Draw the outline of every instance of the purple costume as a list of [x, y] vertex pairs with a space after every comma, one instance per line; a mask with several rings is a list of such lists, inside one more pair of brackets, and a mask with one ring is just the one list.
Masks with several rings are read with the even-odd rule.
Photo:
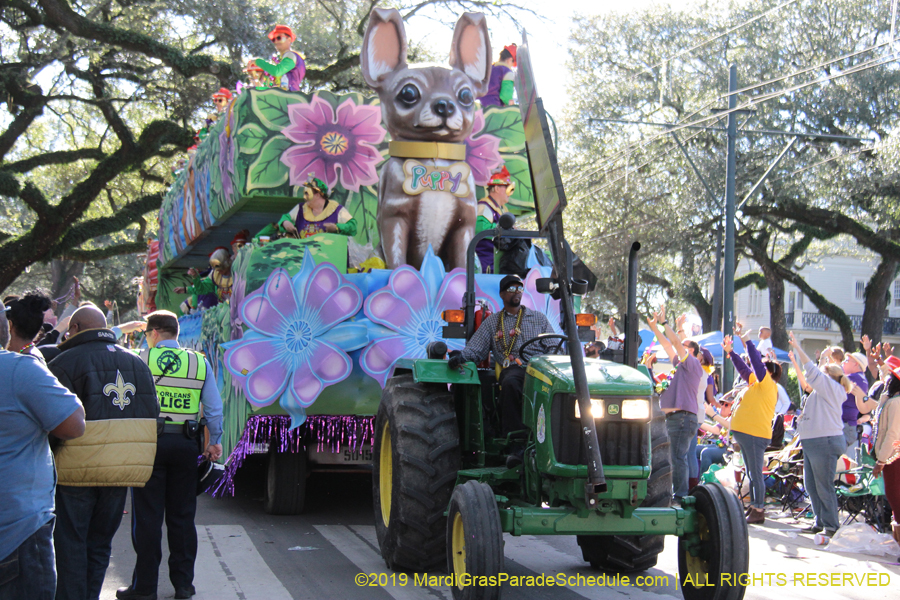
[[305, 62], [301, 55], [297, 52], [292, 50], [288, 52], [293, 54], [297, 65], [292, 69], [283, 77], [287, 77], [287, 89], [290, 91], [300, 91], [300, 84], [304, 79], [306, 71]]
[[[494, 226], [498, 221], [501, 214], [489, 196], [478, 202], [478, 221], [476, 225], [476, 233], [477, 233]], [[490, 239], [484, 239], [479, 241], [476, 247], [476, 253], [481, 265], [482, 273], [494, 273], [494, 242]], [[486, 223], [489, 219], [490, 223]]]
[[506, 75], [513, 70], [504, 65], [494, 64], [491, 68], [491, 72], [487, 94], [479, 98], [482, 107], [493, 106], [504, 106], [500, 99], [500, 95], [501, 85]]
[[332, 200], [328, 200], [323, 211], [319, 216], [320, 220], [308, 220], [304, 215], [304, 210], [300, 207], [296, 208], [296, 215], [293, 210], [290, 215], [293, 219], [299, 238], [303, 239], [317, 234], [326, 232], [324, 225], [328, 223], [332, 223], [336, 225], [340, 223], [339, 219], [341, 211], [345, 208], [340, 204]]

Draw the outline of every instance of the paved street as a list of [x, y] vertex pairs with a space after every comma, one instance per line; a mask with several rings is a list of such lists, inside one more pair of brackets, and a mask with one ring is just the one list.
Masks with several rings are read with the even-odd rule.
[[[295, 517], [266, 516], [262, 508], [263, 462], [248, 462], [235, 498], [215, 499], [202, 495], [197, 520], [199, 551], [196, 573], [197, 600], [408, 599], [451, 598], [448, 586], [416, 584], [411, 573], [406, 580], [386, 569], [378, 551], [373, 523], [370, 478], [365, 475], [314, 474], [310, 480], [306, 514]], [[865, 600], [893, 596], [900, 582], [900, 568], [895, 559], [830, 553], [813, 544], [811, 536], [797, 535], [800, 525], [785, 519], [751, 527], [750, 572], [764, 578], [748, 589], [745, 597], [754, 600], [781, 598], [821, 600], [844, 598]], [[506, 571], [510, 576], [547, 575], [598, 576], [583, 560], [574, 537], [506, 537]], [[674, 582], [677, 569], [677, 542], [670, 538], [656, 568], [640, 575], [655, 576], [657, 585], [634, 587], [634, 575], [630, 587], [573, 585], [566, 587], [505, 587], [504, 598], [542, 599], [619, 598], [657, 599], [661, 596], [682, 597]], [[113, 545], [113, 555], [101, 600], [113, 600], [116, 587], [128, 584], [134, 560], [130, 539], [130, 506]], [[820, 573], [852, 574], [855, 580], [842, 586], [822, 585]], [[175, 594], [163, 564], [160, 579], [159, 599], [170, 598]], [[370, 574], [369, 580], [380, 579], [383, 586], [357, 586], [354, 578], [361, 573]], [[815, 574], [810, 581], [821, 584], [813, 587], [794, 582], [795, 574]], [[887, 587], [865, 585], [866, 574], [874, 582], [888, 583]], [[779, 573], [787, 585], [779, 586]]]

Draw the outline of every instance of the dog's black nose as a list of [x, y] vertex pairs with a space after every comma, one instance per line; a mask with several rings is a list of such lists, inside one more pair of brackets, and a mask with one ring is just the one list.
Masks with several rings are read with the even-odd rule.
[[433, 108], [435, 113], [444, 119], [453, 115], [456, 109], [455, 105], [453, 102], [443, 99], [441, 99], [434, 103]]

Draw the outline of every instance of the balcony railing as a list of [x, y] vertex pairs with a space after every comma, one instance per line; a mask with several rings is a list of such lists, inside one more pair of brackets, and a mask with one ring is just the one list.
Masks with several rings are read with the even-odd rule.
[[794, 324], [794, 314], [793, 312], [789, 312], [785, 314], [786, 320], [786, 325], [788, 329], [793, 328]]
[[[812, 313], [802, 312], [802, 329], [808, 330], [825, 331], [837, 330], [830, 318], [820, 313]], [[900, 335], [900, 318], [884, 318], [882, 333], [886, 335]], [[851, 321], [852, 328], [855, 333], [861, 333], [863, 315], [848, 315]], [[793, 327], [794, 318], [792, 313], [786, 313], [787, 328]]]
[[830, 318], [820, 313], [810, 313], [804, 312], [802, 315], [802, 328], [808, 330], [829, 331], [832, 322]]

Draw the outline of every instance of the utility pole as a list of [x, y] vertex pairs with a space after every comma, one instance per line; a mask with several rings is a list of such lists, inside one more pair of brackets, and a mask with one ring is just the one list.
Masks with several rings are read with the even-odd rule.
[[[735, 235], [736, 167], [735, 145], [737, 132], [737, 114], [735, 110], [737, 102], [737, 76], [736, 65], [732, 64], [729, 70], [729, 88], [727, 126], [727, 152], [726, 175], [725, 218], [725, 235], [723, 291], [723, 323], [722, 327], [723, 335], [732, 335], [735, 319], [734, 310]], [[734, 378], [733, 365], [723, 355], [723, 367], [722, 390], [726, 392], [731, 390]]]

